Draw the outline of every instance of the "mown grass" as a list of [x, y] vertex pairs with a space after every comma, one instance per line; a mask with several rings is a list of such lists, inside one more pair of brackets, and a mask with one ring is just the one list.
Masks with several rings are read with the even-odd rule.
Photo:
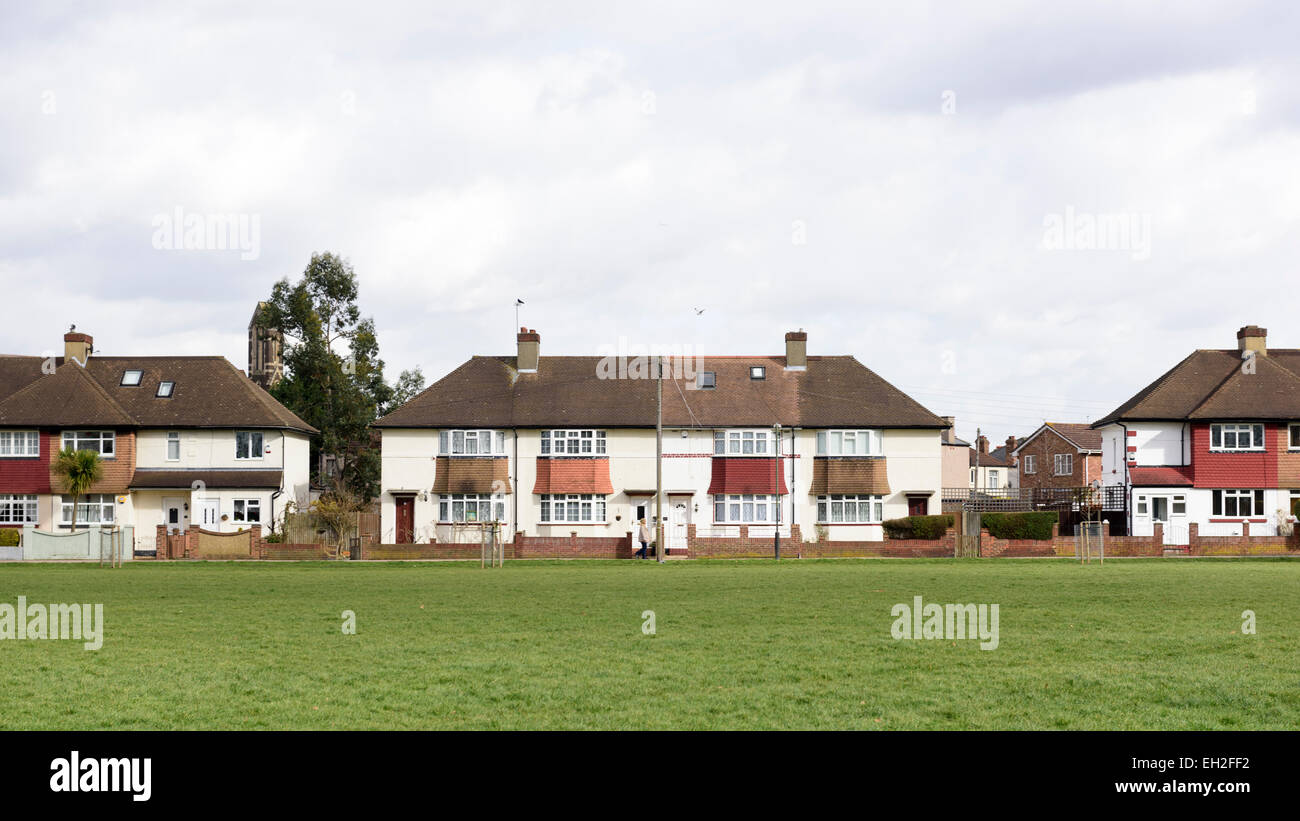
[[[514, 562], [496, 571], [462, 563], [137, 564], [118, 570], [55, 564], [0, 566], [0, 602], [103, 602], [107, 634], [101, 651], [86, 651], [75, 641], [0, 641], [0, 727], [5, 729], [296, 728], [1053, 728], [1295, 729], [1300, 726], [1300, 563], [1281, 560], [1127, 560], [1089, 566], [1054, 560], [692, 561], [688, 562]], [[890, 608], [917, 595], [933, 603], [999, 603], [1000, 647], [983, 652], [974, 641], [894, 641]], [[1257, 613], [1258, 635], [1242, 635], [1242, 610]], [[358, 634], [341, 633], [343, 610], [356, 611]], [[657, 635], [642, 634], [644, 610], [655, 610]]]

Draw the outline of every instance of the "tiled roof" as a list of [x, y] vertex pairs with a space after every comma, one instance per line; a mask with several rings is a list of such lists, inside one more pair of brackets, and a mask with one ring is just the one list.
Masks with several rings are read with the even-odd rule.
[[137, 468], [130, 483], [131, 488], [157, 488], [162, 489], [193, 488], [195, 482], [202, 482], [204, 487], [212, 489], [252, 489], [281, 488], [281, 470], [154, 470]]
[[612, 494], [614, 490], [612, 485], [608, 458], [539, 457], [536, 461], [536, 481], [532, 493], [539, 494], [571, 493], [586, 494]]
[[[107, 427], [180, 427], [209, 428], [257, 427], [291, 429], [313, 434], [317, 431], [270, 396], [223, 357], [91, 357], [85, 367], [57, 358], [53, 374], [41, 370], [47, 360], [40, 357], [0, 356], [0, 425], [101, 425]], [[142, 371], [139, 385], [122, 386], [122, 373], [127, 370]], [[164, 380], [175, 384], [170, 398], [157, 397], [157, 387]]]
[[1016, 451], [1023, 449], [1028, 443], [1046, 431], [1050, 430], [1072, 443], [1081, 451], [1088, 452], [1099, 452], [1102, 448], [1102, 434], [1089, 424], [1071, 423], [1047, 422], [1025, 438], [1017, 441]]
[[882, 457], [867, 458], [851, 457], [815, 458], [812, 481], [809, 491], [810, 495], [843, 494], [887, 495], [891, 493], [888, 481], [886, 459]]
[[1240, 353], [1235, 350], [1197, 350], [1112, 412], [1095, 423], [1093, 427], [1121, 421], [1179, 421], [1229, 418], [1244, 419], [1290, 419], [1300, 417], [1300, 349], [1270, 349], [1267, 354], [1254, 357], [1255, 373], [1245, 373]]
[[[782, 357], [737, 357], [705, 358], [700, 370], [714, 372], [717, 388], [696, 390], [693, 379], [665, 377], [663, 388], [664, 425], [679, 427], [769, 427], [776, 423], [814, 428], [841, 427], [947, 428], [942, 420], [850, 356], [809, 357], [806, 371], [785, 371]], [[655, 379], [601, 379], [600, 357], [542, 356], [537, 373], [518, 373], [514, 357], [475, 356], [398, 409], [377, 421], [377, 427], [571, 427], [575, 426], [654, 427], [656, 418]], [[751, 380], [749, 368], [758, 365], [765, 366], [765, 379]]]
[[775, 458], [749, 457], [714, 457], [711, 461], [712, 474], [708, 494], [788, 494], [784, 473]]
[[1131, 484], [1135, 486], [1184, 486], [1191, 487], [1193, 483], [1190, 466], [1155, 466], [1153, 467], [1129, 467], [1129, 475]]
[[973, 448], [969, 448], [969, 467], [977, 467], [977, 456], [978, 458], [978, 467], [1010, 467], [1009, 463], [1003, 458], [997, 455], [997, 451], [980, 454]]

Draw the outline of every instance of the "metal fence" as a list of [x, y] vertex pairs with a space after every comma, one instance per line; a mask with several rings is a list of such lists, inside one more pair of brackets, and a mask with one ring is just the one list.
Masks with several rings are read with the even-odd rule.
[[1044, 488], [942, 488], [942, 504], [970, 510], [1015, 512], [1050, 509], [1076, 511], [1091, 509], [1109, 511], [1124, 511], [1127, 496], [1123, 486], [1116, 485], [1098, 488], [1086, 487]]

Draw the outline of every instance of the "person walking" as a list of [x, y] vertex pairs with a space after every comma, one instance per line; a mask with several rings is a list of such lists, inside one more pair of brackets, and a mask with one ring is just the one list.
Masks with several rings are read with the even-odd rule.
[[648, 544], [651, 538], [651, 535], [644, 518], [639, 520], [637, 537], [640, 542], [641, 546], [640, 550], [636, 552], [635, 557], [642, 559], [647, 559]]

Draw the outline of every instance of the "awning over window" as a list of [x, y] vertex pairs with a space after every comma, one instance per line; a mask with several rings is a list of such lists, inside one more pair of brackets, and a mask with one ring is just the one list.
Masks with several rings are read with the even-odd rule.
[[812, 483], [809, 491], [811, 495], [846, 494], [887, 495], [891, 492], [887, 477], [886, 461], [884, 457], [855, 457], [835, 458], [814, 458]]
[[784, 477], [784, 469], [777, 458], [746, 457], [722, 457], [714, 456], [712, 460], [712, 478], [708, 491], [709, 495], [741, 493], [745, 494], [760, 493], [765, 494], [789, 492]]
[[436, 493], [471, 493], [486, 494], [511, 492], [509, 480], [508, 459], [504, 457], [438, 457], [435, 461], [435, 476], [432, 490]]
[[608, 458], [593, 458], [571, 457], [549, 458], [539, 457], [536, 461], [537, 474], [533, 494], [565, 494], [569, 493], [613, 495]]

